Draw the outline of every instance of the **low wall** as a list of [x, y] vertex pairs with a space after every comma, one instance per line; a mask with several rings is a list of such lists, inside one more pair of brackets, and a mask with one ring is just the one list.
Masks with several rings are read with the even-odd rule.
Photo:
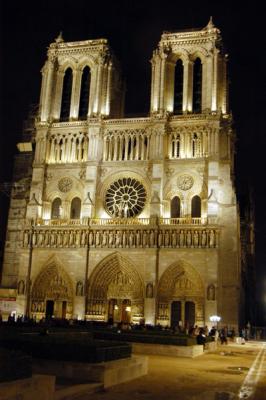
[[213, 342], [209, 342], [205, 344], [205, 348], [204, 351], [216, 351], [217, 349], [217, 341], [211, 341]]
[[34, 399], [43, 400], [50, 400], [54, 398], [55, 384], [55, 376], [43, 375], [33, 375], [31, 378], [21, 379], [13, 381], [1, 383], [0, 386], [0, 400], [13, 400], [17, 399], [22, 400], [30, 400]]
[[100, 363], [92, 364], [75, 362], [71, 362], [48, 360], [35, 359], [33, 362], [33, 371], [36, 373], [55, 375], [56, 377], [70, 379], [73, 384], [76, 382], [81, 383], [96, 382], [100, 382], [104, 384], [104, 387], [108, 387], [137, 378], [148, 373], [148, 358], [144, 356], [132, 356], [131, 358], [123, 359]]
[[203, 345], [185, 346], [179, 346], [167, 345], [139, 343], [132, 343], [132, 353], [136, 354], [159, 355], [177, 357], [184, 357], [193, 358], [202, 355], [204, 351], [203, 349]]

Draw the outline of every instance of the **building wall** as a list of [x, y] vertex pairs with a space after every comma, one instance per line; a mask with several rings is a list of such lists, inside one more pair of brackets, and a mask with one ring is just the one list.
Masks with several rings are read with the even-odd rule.
[[[220, 315], [224, 324], [237, 326], [239, 317], [240, 279], [238, 214], [233, 183], [233, 136], [227, 102], [226, 57], [220, 44], [220, 32], [211, 22], [200, 31], [163, 34], [152, 61], [151, 114], [146, 118], [122, 118], [123, 93], [118, 65], [110, 50], [106, 40], [65, 43], [60, 36], [48, 49], [48, 59], [44, 67], [39, 114], [36, 123], [36, 145], [29, 199], [22, 199], [24, 212], [20, 219], [16, 213], [17, 201], [14, 195], [11, 204], [2, 284], [7, 287], [18, 287], [17, 313], [26, 313], [39, 319], [47, 314], [47, 301], [53, 301], [57, 316], [105, 320], [120, 307], [131, 322], [139, 322], [144, 318], [147, 323], [173, 324], [173, 302], [179, 303], [181, 323], [186, 324], [186, 302], [194, 302], [195, 308], [194, 324], [210, 324], [210, 315]], [[183, 92], [183, 114], [173, 115], [175, 62], [182, 59], [184, 71]], [[86, 65], [90, 68], [90, 90], [87, 119], [83, 120], [77, 118], [83, 69]], [[69, 117], [67, 121], [59, 120], [65, 70], [72, 68], [73, 79]], [[193, 66], [198, 57], [202, 62], [201, 112], [193, 113]], [[81, 200], [81, 212], [78, 219], [70, 219], [71, 203], [76, 196]], [[181, 206], [179, 218], [171, 218], [171, 201], [176, 196], [180, 198]], [[201, 198], [201, 214], [193, 219], [191, 203], [194, 196]], [[52, 218], [53, 203], [56, 198], [61, 198], [58, 218]]]

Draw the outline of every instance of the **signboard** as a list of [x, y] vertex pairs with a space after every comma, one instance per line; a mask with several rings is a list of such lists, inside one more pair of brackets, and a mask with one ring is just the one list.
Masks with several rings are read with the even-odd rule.
[[0, 297], [0, 311], [5, 314], [7, 313], [9, 314], [14, 311], [16, 299], [15, 297]]

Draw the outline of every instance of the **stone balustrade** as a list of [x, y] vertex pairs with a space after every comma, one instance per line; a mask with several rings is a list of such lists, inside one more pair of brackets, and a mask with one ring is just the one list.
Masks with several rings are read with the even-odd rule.
[[[65, 219], [61, 218], [55, 219], [42, 219], [40, 218], [34, 221], [34, 226], [67, 226], [81, 226], [79, 225], [88, 226], [117, 226], [130, 225], [134, 226], [143, 225], [184, 225], [196, 225], [198, 226], [210, 224], [214, 225], [217, 224], [217, 219], [213, 217], [211, 218], [193, 218], [189, 217], [177, 218], [160, 218], [152, 217], [150, 218], [93, 218], [71, 219]], [[27, 220], [26, 223], [27, 226], [31, 226], [31, 221]]]

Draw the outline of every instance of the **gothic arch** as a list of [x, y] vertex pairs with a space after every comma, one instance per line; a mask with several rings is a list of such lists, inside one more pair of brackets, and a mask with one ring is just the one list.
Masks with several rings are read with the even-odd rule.
[[201, 276], [195, 269], [192, 265], [182, 260], [174, 263], [168, 267], [162, 275], [159, 281], [158, 290], [158, 302], [168, 302], [177, 297], [201, 298], [204, 299], [204, 287]]
[[204, 63], [209, 54], [207, 50], [205, 48], [201, 47], [196, 49], [198, 50], [194, 50], [196, 51], [190, 53], [189, 56], [189, 57], [191, 61], [195, 61], [196, 58], [200, 58], [202, 63]]
[[58, 68], [58, 72], [61, 73], [65, 73], [65, 71], [69, 68], [71, 68], [73, 72], [76, 70], [77, 66], [76, 60], [73, 58], [68, 56], [68, 57], [65, 58], [60, 60]]
[[48, 298], [53, 298], [65, 300], [73, 302], [74, 291], [72, 281], [70, 277], [56, 257], [52, 257], [48, 263], [43, 267], [35, 279], [33, 284], [32, 291], [32, 301], [42, 301]]
[[72, 318], [74, 290], [72, 280], [56, 257], [53, 256], [35, 278], [31, 292], [31, 312], [38, 320], [46, 315], [48, 303], [56, 304], [57, 311], [54, 316], [61, 318]]
[[96, 63], [95, 58], [91, 56], [87, 56], [80, 59], [78, 63], [78, 68], [83, 71], [86, 66], [87, 66], [92, 70], [94, 67]]
[[174, 48], [173, 51], [169, 54], [168, 59], [171, 62], [176, 63], [179, 59], [181, 60], [183, 64], [188, 61], [189, 61], [189, 54], [187, 50], [186, 49], [182, 49], [177, 51], [176, 52]]
[[119, 298], [128, 298], [135, 302], [143, 302], [144, 294], [144, 285], [142, 279], [134, 266], [127, 258], [123, 257], [120, 253], [116, 252], [103, 259], [94, 269], [89, 279], [88, 296], [89, 299], [97, 299], [106, 300], [113, 297]]

